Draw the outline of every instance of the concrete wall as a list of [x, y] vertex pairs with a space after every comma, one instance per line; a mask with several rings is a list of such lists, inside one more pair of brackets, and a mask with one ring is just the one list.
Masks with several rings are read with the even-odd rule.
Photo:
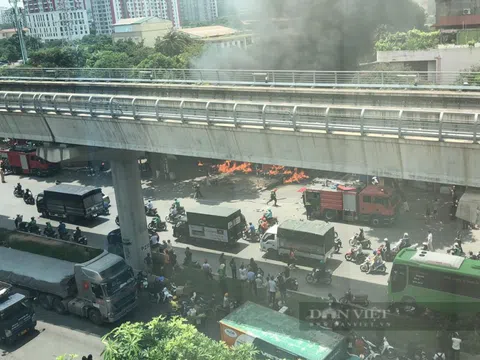
[[[468, 46], [457, 46], [453, 47], [449, 47], [436, 49], [413, 51], [381, 51], [377, 52], [377, 62], [403, 62], [426, 61], [432, 61], [436, 62], [436, 67], [433, 71], [440, 71], [447, 72], [451, 71], [456, 72], [468, 69], [473, 65], [478, 65], [480, 62], [480, 47], [476, 47], [472, 48]], [[429, 66], [429, 71], [432, 71], [430, 64]]]
[[210, 126], [151, 121], [141, 121], [48, 114], [44, 115], [21, 113], [2, 113], [0, 115], [0, 136], [72, 144], [162, 153], [169, 154], [254, 162], [313, 169], [393, 177], [403, 179], [447, 183], [480, 187], [480, 153], [478, 144], [457, 143], [376, 137], [349, 136], [345, 135], [242, 128], [237, 128], [222, 126]]

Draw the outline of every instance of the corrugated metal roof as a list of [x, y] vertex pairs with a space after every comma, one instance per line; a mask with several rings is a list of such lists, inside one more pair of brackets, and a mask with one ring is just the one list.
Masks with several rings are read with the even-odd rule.
[[63, 193], [79, 195], [81, 196], [86, 194], [94, 190], [100, 189], [99, 188], [91, 186], [82, 186], [66, 184], [60, 184], [52, 187], [46, 190], [46, 191], [59, 193]]
[[180, 31], [194, 37], [205, 38], [217, 37], [235, 34], [239, 31], [234, 29], [222, 26], [205, 26], [203, 27], [189, 28], [178, 30]]

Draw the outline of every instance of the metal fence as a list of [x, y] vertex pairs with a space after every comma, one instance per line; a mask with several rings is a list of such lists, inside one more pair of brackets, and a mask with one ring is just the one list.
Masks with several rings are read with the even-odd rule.
[[424, 89], [480, 90], [480, 73], [466, 72], [407, 72], [385, 71], [296, 71], [262, 70], [166, 69], [108, 69], [86, 68], [35, 68], [17, 67], [0, 69], [0, 79], [25, 81], [32, 80], [66, 81], [135, 82], [182, 84], [197, 84], [253, 86], [314, 87], [375, 88], [402, 89], [415, 88]]
[[385, 108], [341, 106], [293, 105], [262, 103], [218, 101], [184, 100], [165, 98], [56, 93], [0, 92], [0, 111], [9, 112], [38, 113], [69, 116], [86, 115], [97, 118], [99, 122], [104, 118], [120, 118], [141, 121], [170, 122], [203, 124], [209, 126], [221, 125], [242, 128], [250, 127], [267, 129], [297, 131], [313, 131], [361, 136], [376, 135], [386, 135], [396, 137], [419, 137], [432, 140], [459, 140], [477, 143], [479, 113], [470, 112], [440, 111], [424, 110], [402, 110]]

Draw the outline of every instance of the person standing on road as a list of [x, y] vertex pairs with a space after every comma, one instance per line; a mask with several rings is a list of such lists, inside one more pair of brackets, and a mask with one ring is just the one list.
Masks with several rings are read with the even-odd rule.
[[225, 266], [226, 262], [225, 255], [224, 253], [221, 253], [219, 257], [219, 262], [220, 264], [224, 264]]
[[242, 282], [243, 283], [247, 281], [247, 275], [248, 271], [244, 264], [242, 263], [240, 266], [239, 271], [239, 275], [240, 279]]
[[434, 251], [433, 242], [433, 237], [432, 232], [430, 229], [428, 232], [427, 238], [427, 242], [428, 250], [433, 252]]
[[430, 219], [431, 215], [431, 211], [430, 202], [428, 201], [426, 205], [425, 214], [426, 219], [426, 223], [428, 223]]
[[224, 294], [227, 292], [226, 273], [226, 266], [224, 263], [220, 263], [219, 269], [217, 271], [219, 277], [220, 289], [222, 294]]
[[6, 165], [4, 161], [0, 161], [0, 175], [1, 181], [2, 183], [6, 183], [5, 178], [6, 169]]
[[203, 198], [203, 196], [200, 190], [200, 185], [196, 183], [194, 185], [194, 192], [195, 190], [194, 197], [196, 199]]
[[277, 284], [280, 294], [283, 305], [284, 304], [286, 303], [286, 292], [287, 292], [285, 280], [283, 274], [280, 274], [277, 278]]
[[460, 358], [460, 346], [462, 341], [459, 336], [458, 332], [455, 332], [452, 337], [452, 360], [459, 360]]
[[207, 279], [212, 280], [213, 280], [212, 270], [210, 264], [209, 264], [207, 259], [205, 259], [204, 262], [203, 266], [202, 264], [202, 269]]
[[274, 206], [277, 206], [277, 194], [276, 196], [277, 189], [273, 189], [270, 194], [270, 199], [267, 203], [267, 205], [271, 202], [273, 201], [274, 202]]
[[229, 263], [229, 265], [231, 269], [232, 275], [232, 279], [237, 279], [237, 270], [235, 260], [232, 256], [232, 258]]
[[171, 243], [171, 240], [167, 240], [167, 249], [168, 251], [172, 251], [173, 249], [173, 247]]
[[250, 292], [257, 296], [257, 292], [255, 272], [250, 268], [247, 274], [247, 279], [249, 286]]
[[293, 267], [294, 269], [295, 265], [295, 260], [296, 260], [295, 256], [295, 252], [293, 248], [290, 248], [289, 256], [288, 260], [288, 264], [287, 264], [289, 268]]
[[268, 300], [269, 304], [271, 303], [273, 307], [275, 304], [275, 300], [277, 289], [277, 285], [273, 277], [273, 276], [268, 278], [268, 284], [267, 282], [268, 292]]

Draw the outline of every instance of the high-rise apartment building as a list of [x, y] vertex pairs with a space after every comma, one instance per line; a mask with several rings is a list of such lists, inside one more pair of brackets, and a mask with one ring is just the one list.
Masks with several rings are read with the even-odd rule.
[[113, 29], [112, 25], [118, 20], [129, 17], [124, 0], [92, 0], [91, 3], [92, 13], [92, 17], [94, 28], [97, 34], [112, 34]]
[[124, 0], [129, 18], [156, 17], [167, 20], [171, 20], [175, 28], [181, 27], [180, 21], [179, 14], [179, 0]]
[[30, 35], [39, 38], [44, 41], [65, 39], [70, 40], [80, 39], [84, 36], [90, 33], [86, 8], [84, 0], [24, 0], [24, 7], [26, 14], [27, 24], [30, 30]]
[[218, 16], [218, 11], [217, 0], [177, 0], [179, 4], [180, 16], [180, 21], [183, 23], [211, 22], [213, 22]]

